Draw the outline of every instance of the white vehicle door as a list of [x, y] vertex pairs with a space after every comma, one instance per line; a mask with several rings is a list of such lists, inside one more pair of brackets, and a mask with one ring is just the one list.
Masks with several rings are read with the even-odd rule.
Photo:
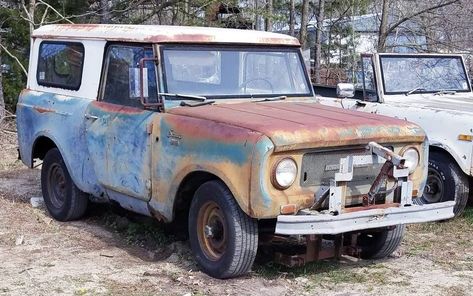
[[377, 82], [374, 69], [373, 56], [370, 54], [362, 54], [360, 66], [355, 72], [355, 84], [354, 82], [355, 89], [355, 93], [354, 97], [350, 98], [324, 97], [318, 97], [320, 103], [345, 109], [362, 111], [371, 113], [376, 111], [380, 100], [380, 96], [377, 89]]

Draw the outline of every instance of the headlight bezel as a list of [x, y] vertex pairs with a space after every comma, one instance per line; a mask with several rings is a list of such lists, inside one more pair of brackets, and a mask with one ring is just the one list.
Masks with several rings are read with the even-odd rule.
[[[409, 174], [413, 174], [419, 166], [420, 165], [421, 157], [419, 152], [417, 148], [413, 146], [408, 146], [403, 149], [402, 150], [400, 154], [406, 160], [405, 164], [405, 168], [408, 168], [409, 170]], [[411, 151], [415, 152], [417, 157], [417, 161], [416, 165], [411, 168], [410, 169], [407, 165], [409, 161], [406, 157], [406, 153], [410, 152]]]
[[[294, 158], [290, 157], [282, 157], [274, 163], [274, 164], [271, 171], [271, 182], [276, 189], [283, 190], [287, 189], [292, 186], [295, 182], [297, 178], [298, 172], [298, 165]], [[277, 176], [278, 172], [277, 172], [279, 167], [280, 167], [284, 161], [290, 161], [294, 166], [294, 175], [291, 182], [290, 183], [285, 185], [280, 183], [278, 180]]]

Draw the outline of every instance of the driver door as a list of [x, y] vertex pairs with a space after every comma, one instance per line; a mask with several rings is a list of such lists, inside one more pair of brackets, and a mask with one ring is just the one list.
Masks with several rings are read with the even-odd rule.
[[[102, 78], [101, 92], [98, 101], [91, 102], [86, 111], [87, 139], [89, 154], [93, 161], [96, 174], [100, 184], [104, 186], [108, 194], [113, 200], [115, 196], [128, 196], [147, 201], [151, 199], [151, 162], [152, 144], [151, 138], [152, 122], [161, 115], [155, 111], [145, 109], [140, 102], [139, 75], [139, 61], [146, 57], [153, 57], [153, 48], [143, 45], [113, 44], [107, 47]], [[150, 97], [157, 96], [156, 68], [154, 62], [148, 61], [145, 66], [147, 89], [143, 91]]]
[[355, 89], [362, 90], [362, 101], [365, 103], [372, 102], [378, 102], [379, 100], [377, 89], [377, 84], [374, 66], [373, 56], [370, 54], [361, 54], [361, 74], [361, 81], [357, 81], [355, 85]]
[[[332, 89], [333, 94], [324, 95], [322, 90], [321, 96], [318, 96], [319, 102], [325, 105], [337, 107], [345, 109], [356, 110], [367, 112], [374, 112], [378, 104], [379, 100], [376, 77], [374, 69], [374, 65], [373, 56], [370, 54], [362, 54], [360, 62], [354, 74], [354, 78], [353, 79], [355, 91], [354, 97], [338, 97]], [[317, 89], [317, 84], [313, 87]]]
[[[329, 105], [340, 107], [347, 109], [368, 112], [374, 112], [379, 101], [379, 98], [377, 90], [377, 83], [374, 68], [373, 56], [370, 54], [362, 54], [360, 62], [357, 69], [354, 74], [355, 74], [354, 80], [355, 94], [353, 98], [340, 98], [332, 99]], [[325, 104], [330, 100], [323, 99]]]

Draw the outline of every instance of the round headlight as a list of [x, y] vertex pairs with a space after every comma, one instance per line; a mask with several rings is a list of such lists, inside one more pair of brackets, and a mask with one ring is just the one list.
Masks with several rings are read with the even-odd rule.
[[290, 158], [285, 158], [278, 162], [273, 171], [273, 185], [280, 189], [286, 189], [294, 183], [297, 173], [297, 166], [294, 160]]
[[410, 148], [403, 152], [403, 158], [405, 158], [405, 167], [408, 168], [410, 173], [413, 173], [417, 167], [419, 163], [419, 159], [420, 157], [418, 151], [414, 148]]

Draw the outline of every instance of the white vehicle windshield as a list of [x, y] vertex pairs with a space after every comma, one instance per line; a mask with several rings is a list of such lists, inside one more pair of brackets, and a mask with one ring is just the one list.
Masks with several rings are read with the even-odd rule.
[[380, 61], [383, 78], [384, 90], [386, 94], [413, 93], [413, 92], [422, 93], [445, 91], [452, 91], [459, 92], [470, 91], [470, 88], [462, 61], [461, 57], [433, 56], [381, 56]]
[[162, 53], [164, 80], [164, 88], [167, 93], [202, 96], [216, 98], [242, 98], [284, 96], [311, 96], [312, 92], [307, 75], [304, 70], [301, 55], [297, 48], [242, 48], [216, 47], [170, 46], [163, 48]]

